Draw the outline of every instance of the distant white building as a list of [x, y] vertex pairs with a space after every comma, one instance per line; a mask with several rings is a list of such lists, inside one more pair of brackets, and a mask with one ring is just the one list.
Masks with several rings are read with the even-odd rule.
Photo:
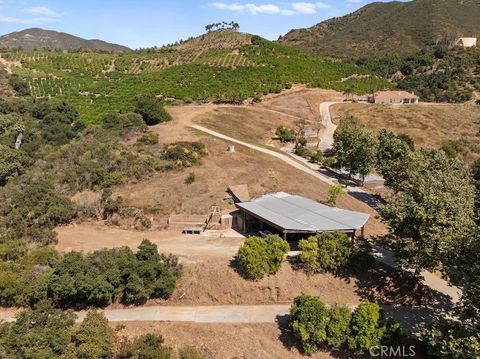
[[456, 45], [458, 46], [462, 46], [466, 48], [469, 48], [477, 46], [477, 38], [473, 37], [462, 37], [464, 38], [460, 38], [456, 41]]

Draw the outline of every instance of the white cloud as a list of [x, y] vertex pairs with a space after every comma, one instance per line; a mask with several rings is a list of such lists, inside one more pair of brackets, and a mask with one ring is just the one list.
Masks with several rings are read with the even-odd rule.
[[61, 21], [63, 14], [57, 12], [49, 8], [42, 6], [32, 7], [23, 9], [22, 11], [30, 15], [30, 17], [16, 17], [5, 15], [0, 14], [0, 23], [13, 23], [29, 25], [35, 25], [47, 23], [53, 23]]
[[0, 23], [13, 23], [29, 25], [34, 25], [38, 24], [51, 23], [58, 22], [61, 20], [47, 17], [22, 18], [21, 18], [6, 16], [0, 15]]
[[277, 14], [281, 13], [281, 9], [277, 6], [272, 4], [259, 5], [251, 4], [246, 4], [245, 7], [254, 15], [261, 13], [259, 14]]
[[291, 5], [294, 11], [298, 12], [296, 13], [307, 14], [316, 14], [316, 8], [317, 10], [316, 4], [312, 3], [302, 2], [298, 2], [296, 3], [292, 3], [292, 5]]
[[31, 15], [44, 17], [51, 18], [60, 18], [62, 15], [47, 7], [41, 6], [37, 6], [39, 7], [32, 7], [24, 9], [23, 11], [30, 14]]
[[212, 3], [209, 3], [208, 6], [218, 9], [232, 11], [241, 13], [248, 12], [252, 14], [252, 15], [263, 14], [291, 16], [296, 15], [312, 15], [316, 14], [318, 9], [325, 9], [330, 8], [329, 4], [322, 2], [295, 2], [288, 4], [283, 3], [282, 7], [272, 4], [235, 3], [231, 3], [216, 2]]

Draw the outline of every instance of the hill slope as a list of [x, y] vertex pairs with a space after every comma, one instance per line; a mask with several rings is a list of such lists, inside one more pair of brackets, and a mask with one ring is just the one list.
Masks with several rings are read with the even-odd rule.
[[386, 81], [375, 76], [362, 67], [340, 61], [329, 60], [250, 35], [225, 31], [212, 33], [166, 48], [115, 54], [104, 54], [88, 52], [71, 53], [36, 51], [13, 51], [1, 54], [2, 60], [11, 65], [12, 72], [20, 76], [32, 96], [38, 98], [55, 98], [72, 102], [80, 111], [84, 120], [92, 122], [101, 122], [105, 113], [118, 110], [131, 111], [135, 96], [144, 93], [151, 93], [170, 99], [187, 101], [211, 101], [223, 103], [241, 103], [247, 99], [260, 100], [261, 96], [271, 93], [277, 93], [296, 84], [303, 84], [342, 91], [352, 87], [359, 93], [366, 93], [376, 89], [391, 86]]
[[293, 30], [280, 39], [280, 43], [331, 56], [368, 56], [381, 53], [395, 52], [408, 53], [417, 51], [427, 46], [440, 43], [451, 44], [457, 37], [472, 36], [480, 37], [480, 0], [416, 0], [408, 2], [372, 3], [351, 14], [338, 18], [334, 18], [318, 24], [308, 29]]
[[68, 34], [49, 30], [45, 30], [37, 28], [34, 28], [8, 34], [0, 37], [0, 47], [17, 48], [22, 48], [26, 50], [39, 49], [75, 50], [81, 49], [84, 50], [96, 50], [112, 52], [123, 52], [130, 51], [130, 49], [124, 46], [109, 43], [99, 40], [87, 40]]

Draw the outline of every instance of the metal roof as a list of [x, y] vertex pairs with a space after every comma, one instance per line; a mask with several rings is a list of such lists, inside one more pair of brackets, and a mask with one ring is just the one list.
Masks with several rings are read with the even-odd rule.
[[268, 194], [248, 202], [238, 203], [237, 207], [244, 210], [254, 216], [284, 230], [304, 232], [350, 231], [361, 229], [369, 219], [370, 215], [363, 213], [351, 211], [330, 207], [303, 197], [280, 192], [281, 193]]

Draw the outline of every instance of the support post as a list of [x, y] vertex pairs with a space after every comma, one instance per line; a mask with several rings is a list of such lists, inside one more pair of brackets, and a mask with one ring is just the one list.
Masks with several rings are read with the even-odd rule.
[[365, 226], [363, 226], [361, 230], [361, 237], [364, 238], [365, 236]]
[[245, 212], [242, 212], [243, 220], [243, 233], [246, 234], [247, 232], [247, 217]]

